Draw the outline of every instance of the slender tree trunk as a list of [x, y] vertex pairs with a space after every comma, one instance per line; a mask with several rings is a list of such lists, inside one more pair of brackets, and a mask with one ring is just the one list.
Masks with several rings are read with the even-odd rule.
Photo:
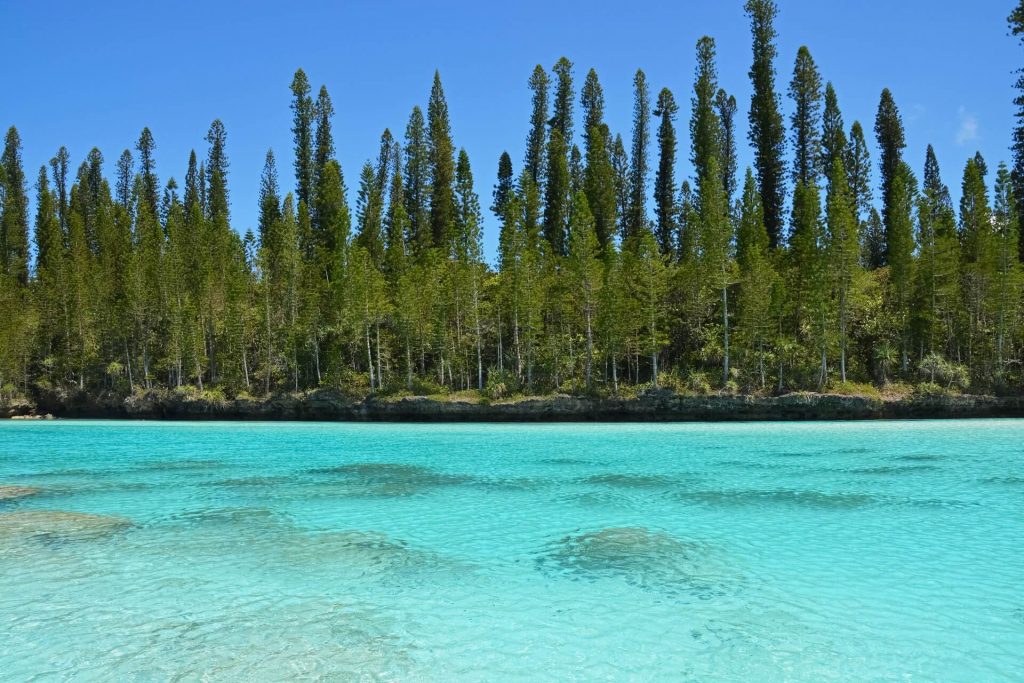
[[375, 387], [374, 365], [371, 348], [370, 337], [370, 329], [368, 324], [364, 324], [365, 345], [367, 357], [368, 365], [370, 387], [371, 393], [374, 393]]
[[722, 291], [723, 317], [723, 346], [724, 350], [723, 357], [723, 388], [728, 384], [729, 378], [730, 353], [729, 344], [728, 299], [728, 291], [727, 287], [723, 286]]
[[241, 344], [241, 350], [243, 370], [245, 384], [247, 390], [250, 389], [250, 385], [248, 365], [247, 360], [247, 351], [243, 340]]
[[382, 388], [383, 376], [381, 362], [380, 339], [380, 326], [379, 320], [375, 322], [375, 327], [377, 363], [377, 374], [378, 388]]
[[586, 356], [586, 386], [589, 391], [592, 386], [593, 343], [592, 326], [592, 321], [591, 308], [588, 301], [586, 309], [586, 339], [587, 343]]
[[497, 312], [497, 316], [496, 320], [497, 324], [497, 365], [499, 373], [504, 373], [503, 362], [503, 343], [502, 316], [500, 307]]
[[133, 379], [131, 361], [131, 357], [129, 351], [127, 340], [125, 340], [125, 349], [126, 365], [129, 381], [130, 391], [134, 394], [134, 383]]
[[758, 363], [759, 367], [760, 383], [761, 389], [764, 390], [766, 386], [766, 372], [764, 360], [765, 356], [763, 338], [759, 335], [758, 339], [759, 353]]
[[405, 340], [406, 364], [407, 371], [406, 382], [407, 388], [410, 392], [413, 387], [413, 367], [411, 351], [411, 344], [409, 335], [406, 335]]
[[320, 361], [320, 356], [319, 333], [314, 331], [313, 341], [314, 345], [314, 350], [315, 370], [317, 381], [317, 387], [322, 383], [322, 379]]
[[845, 384], [847, 380], [846, 373], [846, 346], [847, 342], [846, 327], [846, 293], [844, 289], [840, 294], [840, 367], [841, 381]]
[[617, 370], [617, 358], [615, 353], [613, 352], [612, 356], [611, 365], [611, 371], [613, 383], [613, 390], [616, 396], [618, 394], [619, 390]]

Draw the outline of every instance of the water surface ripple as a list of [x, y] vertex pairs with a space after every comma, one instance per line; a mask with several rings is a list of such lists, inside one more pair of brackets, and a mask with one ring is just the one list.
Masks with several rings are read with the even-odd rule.
[[91, 422], [0, 423], [0, 680], [604, 680], [759, 681], [902, 680], [986, 681], [1024, 679], [1024, 421], [679, 425], [427, 425]]

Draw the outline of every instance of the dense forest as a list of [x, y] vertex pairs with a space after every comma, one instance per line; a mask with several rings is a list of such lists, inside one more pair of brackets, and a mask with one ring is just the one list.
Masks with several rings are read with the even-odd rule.
[[[737, 169], [741, 109], [717, 83], [715, 40], [700, 38], [689, 115], [689, 177], [677, 165], [680, 101], [666, 88], [654, 94], [641, 70], [634, 77], [633, 126], [627, 137], [608, 129], [599, 75], [590, 69], [577, 93], [573, 63], [562, 57], [549, 72], [539, 64], [527, 80], [533, 106], [520, 167], [505, 153], [497, 161], [497, 181], [483, 193], [466, 152], [455, 144], [440, 75], [436, 74], [426, 110], [414, 106], [402, 136], [383, 130], [378, 157], [359, 168], [353, 209], [335, 150], [332, 101], [324, 86], [315, 94], [302, 69], [291, 82], [294, 146], [294, 191], [285, 190], [272, 150], [265, 157], [257, 230], [241, 234], [230, 225], [227, 133], [219, 120], [209, 127], [205, 157], [192, 153], [183, 185], [159, 181], [150, 129], [108, 169], [95, 148], [74, 172], [65, 147], [37, 172], [33, 217], [17, 129], [7, 131], [0, 168], [0, 387], [6, 397], [44, 391], [123, 395], [157, 388], [235, 396], [334, 388], [356, 395], [482, 391], [487, 398], [556, 392], [609, 395], [655, 387], [698, 392], [860, 391], [899, 382], [925, 392], [965, 391], [1019, 393], [1024, 386], [1024, 314], [1021, 229], [1024, 215], [1024, 74], [1018, 82], [1018, 126], [1011, 136], [1013, 168], [974, 156], [963, 165], [960, 205], [955, 208], [931, 146], [919, 174], [904, 156], [904, 125], [892, 92], [882, 90], [874, 122], [844, 122], [836, 89], [820, 73], [807, 47], [799, 48], [786, 94], [779, 93], [773, 0], [746, 0], [753, 50], [747, 139], [754, 152], [754, 169]], [[485, 209], [500, 220], [500, 247], [492, 266], [482, 250], [481, 228]], [[1024, 36], [1024, 1], [1009, 17], [1010, 33]], [[783, 96], [792, 99], [791, 116], [782, 115]]]

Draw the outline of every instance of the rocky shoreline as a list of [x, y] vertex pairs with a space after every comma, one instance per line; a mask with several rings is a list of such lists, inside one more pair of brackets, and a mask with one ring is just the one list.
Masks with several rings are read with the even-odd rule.
[[155, 391], [126, 397], [55, 394], [0, 404], [1, 417], [28, 419], [49, 417], [72, 418], [188, 420], [269, 420], [439, 422], [562, 422], [779, 421], [1024, 417], [1024, 397], [1001, 397], [973, 395], [913, 396], [896, 398], [800, 393], [771, 397], [724, 395], [681, 395], [666, 391], [651, 391], [637, 398], [592, 398], [563, 395], [492, 402], [422, 397], [352, 399], [336, 391], [323, 390], [300, 394], [285, 394], [262, 398], [241, 398], [230, 400], [186, 396], [175, 392]]

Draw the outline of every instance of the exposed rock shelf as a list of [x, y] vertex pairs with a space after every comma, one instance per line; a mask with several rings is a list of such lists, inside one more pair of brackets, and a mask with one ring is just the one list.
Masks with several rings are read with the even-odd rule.
[[896, 398], [800, 393], [771, 397], [723, 395], [681, 395], [666, 391], [652, 391], [638, 398], [593, 398], [562, 395], [491, 402], [423, 397], [353, 399], [328, 389], [306, 393], [226, 400], [190, 397], [176, 392], [157, 391], [129, 396], [42, 395], [29, 404], [21, 402], [14, 406], [0, 405], [0, 415], [53, 415], [58, 417], [156, 419], [280, 420], [459, 422], [486, 421], [558, 422], [563, 421], [730, 421], [898, 419], [1024, 417], [1024, 397], [1000, 397], [972, 395], [915, 396]]

